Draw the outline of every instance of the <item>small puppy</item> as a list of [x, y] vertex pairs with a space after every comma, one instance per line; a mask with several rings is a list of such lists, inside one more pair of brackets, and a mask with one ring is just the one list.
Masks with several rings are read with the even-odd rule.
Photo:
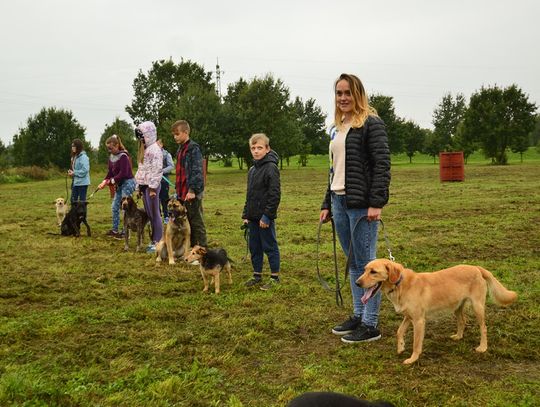
[[479, 266], [461, 265], [430, 273], [416, 273], [412, 270], [405, 268], [400, 264], [386, 259], [377, 259], [368, 263], [362, 276], [357, 279], [356, 284], [361, 287], [366, 289], [361, 302], [366, 303], [380, 288], [393, 304], [396, 312], [403, 314], [404, 318], [397, 332], [397, 351], [400, 355], [405, 349], [404, 335], [412, 322], [413, 328], [413, 352], [410, 358], [406, 359], [403, 363], [408, 364], [415, 362], [421, 354], [425, 330], [426, 314], [433, 311], [452, 310], [457, 318], [457, 333], [450, 337], [455, 340], [462, 339], [465, 325], [465, 317], [464, 308], [466, 303], [470, 301], [480, 327], [480, 345], [474, 350], [484, 353], [487, 349], [487, 330], [485, 322], [485, 307], [486, 295], [488, 290], [497, 304], [504, 306], [508, 305], [516, 300], [518, 294], [505, 288], [490, 272]]
[[169, 265], [175, 265], [175, 257], [187, 256], [189, 251], [191, 235], [191, 230], [189, 222], [187, 218], [187, 210], [178, 199], [171, 198], [168, 202], [168, 209], [169, 221], [166, 226], [165, 232], [162, 238], [156, 245], [156, 262], [160, 262], [168, 258]]
[[229, 259], [225, 249], [208, 249], [202, 246], [196, 245], [192, 249], [185, 261], [191, 262], [195, 260], [199, 261], [200, 265], [200, 269], [204, 284], [203, 292], [208, 292], [208, 276], [211, 276], [210, 284], [214, 283], [216, 295], [220, 293], [220, 273], [224, 268], [227, 273], [229, 284], [232, 284], [232, 280], [230, 259]]
[[61, 225], [61, 235], [66, 236], [73, 236], [80, 237], [80, 227], [82, 222], [86, 227], [88, 236], [91, 236], [91, 230], [86, 218], [87, 214], [87, 201], [77, 201], [72, 203], [71, 207], [67, 213]]
[[65, 201], [62, 197], [58, 197], [53, 203], [55, 204], [57, 221], [58, 226], [60, 226], [66, 215], [68, 211], [68, 207], [65, 203]]
[[121, 207], [124, 212], [125, 243], [124, 250], [129, 251], [129, 240], [130, 230], [137, 233], [137, 244], [136, 249], [137, 253], [141, 249], [143, 240], [143, 235], [145, 227], [149, 221], [149, 217], [144, 209], [138, 208], [136, 203], [131, 196], [121, 198]]

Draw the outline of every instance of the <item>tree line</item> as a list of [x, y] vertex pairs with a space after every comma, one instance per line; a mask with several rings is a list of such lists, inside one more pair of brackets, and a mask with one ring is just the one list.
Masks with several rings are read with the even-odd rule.
[[[323, 112], [313, 99], [292, 98], [288, 87], [279, 79], [269, 75], [248, 80], [241, 78], [229, 85], [223, 98], [217, 91], [210, 72], [197, 63], [187, 60], [176, 63], [170, 59], [153, 62], [148, 72], [139, 71], [133, 82], [133, 99], [125, 108], [135, 125], [148, 119], [155, 123], [166, 148], [172, 153], [177, 149], [170, 132], [171, 123], [181, 118], [189, 121], [192, 128], [191, 137], [200, 144], [207, 159], [222, 160], [228, 167], [236, 163], [240, 169], [252, 159], [247, 142], [252, 133], [263, 132], [270, 136], [272, 146], [279, 154], [283, 162], [290, 163], [291, 157], [298, 156], [300, 165], [306, 165], [309, 154], [327, 154], [329, 140]], [[436, 159], [440, 151], [461, 150], [466, 157], [480, 148], [495, 164], [507, 164], [507, 150], [521, 153], [540, 143], [540, 116], [536, 111], [537, 107], [516, 84], [503, 88], [496, 86], [482, 87], [471, 96], [468, 105], [463, 94], [445, 94], [433, 113], [433, 129], [423, 129], [414, 121], [401, 118], [396, 114], [393, 97], [379, 94], [370, 96], [370, 103], [386, 123], [391, 153], [405, 153], [411, 160], [417, 152], [429, 154]], [[19, 165], [55, 166], [64, 169], [68, 167], [71, 141], [75, 138], [81, 139], [95, 161], [106, 163], [108, 156], [104, 142], [111, 134], [118, 134], [132, 155], [136, 154], [137, 145], [133, 132], [133, 125], [118, 118], [104, 128], [97, 150], [93, 150], [85, 137], [85, 129], [69, 110], [45, 107], [38, 113], [28, 118], [26, 125], [13, 136], [13, 143], [7, 146], [0, 142], [0, 166]]]

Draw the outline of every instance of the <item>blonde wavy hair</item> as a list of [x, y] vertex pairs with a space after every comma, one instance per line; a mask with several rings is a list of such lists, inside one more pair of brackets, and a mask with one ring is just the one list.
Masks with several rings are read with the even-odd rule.
[[[342, 73], [335, 82], [334, 87], [334, 93], [335, 93], [337, 85], [340, 81], [345, 80], [348, 82], [350, 88], [353, 101], [353, 108], [352, 117], [353, 115], [351, 126], [355, 128], [362, 127], [364, 123], [370, 115], [377, 116], [377, 112], [373, 107], [369, 105], [367, 94], [361, 81], [357, 76], [350, 74]], [[334, 124], [339, 130], [343, 120], [343, 114], [339, 108], [337, 102], [337, 98], [335, 98], [335, 107]]]

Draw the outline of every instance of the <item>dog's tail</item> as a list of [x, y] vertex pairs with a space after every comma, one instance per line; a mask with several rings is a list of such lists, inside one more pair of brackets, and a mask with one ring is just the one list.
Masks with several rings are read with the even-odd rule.
[[514, 302], [517, 298], [517, 293], [506, 288], [494, 277], [492, 273], [485, 269], [481, 267], [477, 267], [481, 273], [483, 278], [487, 282], [489, 291], [496, 303], [500, 305], [505, 306], [509, 305]]

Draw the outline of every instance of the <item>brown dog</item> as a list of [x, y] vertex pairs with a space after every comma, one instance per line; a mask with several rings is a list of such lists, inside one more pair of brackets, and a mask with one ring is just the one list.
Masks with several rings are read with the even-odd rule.
[[121, 207], [124, 212], [125, 243], [124, 248], [125, 252], [129, 250], [129, 243], [130, 231], [137, 232], [137, 244], [136, 249], [137, 253], [141, 249], [143, 241], [143, 235], [145, 227], [149, 221], [149, 218], [146, 212], [143, 208], [138, 208], [134, 199], [130, 196], [121, 197]]
[[58, 197], [54, 202], [56, 209], [56, 214], [58, 226], [60, 226], [66, 215], [68, 211], [68, 207], [65, 202], [64, 198]]
[[220, 293], [220, 273], [223, 269], [227, 272], [229, 284], [232, 284], [231, 266], [227, 253], [224, 249], [207, 249], [204, 247], [197, 245], [192, 248], [192, 249], [185, 261], [191, 262], [197, 260], [200, 264], [200, 269], [204, 285], [203, 292], [208, 292], [208, 276], [211, 276], [210, 284], [214, 283], [216, 295]]
[[175, 264], [175, 258], [186, 257], [189, 253], [191, 230], [189, 222], [187, 218], [187, 210], [178, 199], [171, 198], [168, 203], [169, 221], [166, 226], [165, 232], [163, 237], [156, 246], [156, 262], [160, 262], [167, 259], [170, 265]]
[[517, 297], [516, 293], [507, 289], [488, 271], [479, 266], [461, 265], [430, 273], [417, 273], [399, 264], [386, 259], [377, 259], [368, 263], [362, 276], [357, 279], [356, 284], [367, 289], [361, 301], [366, 302], [381, 288], [393, 304], [396, 311], [403, 314], [404, 318], [397, 332], [397, 354], [403, 353], [405, 347], [404, 336], [412, 321], [414, 335], [412, 355], [402, 363], [407, 364], [415, 362], [421, 354], [425, 330], [425, 317], [428, 312], [448, 309], [453, 311], [457, 318], [457, 333], [450, 337], [456, 341], [462, 338], [465, 325], [464, 307], [466, 302], [470, 302], [479, 324], [481, 337], [480, 344], [475, 351], [484, 353], [487, 349], [487, 330], [485, 322], [485, 302], [488, 289], [495, 301], [500, 305], [506, 306], [515, 301]]

